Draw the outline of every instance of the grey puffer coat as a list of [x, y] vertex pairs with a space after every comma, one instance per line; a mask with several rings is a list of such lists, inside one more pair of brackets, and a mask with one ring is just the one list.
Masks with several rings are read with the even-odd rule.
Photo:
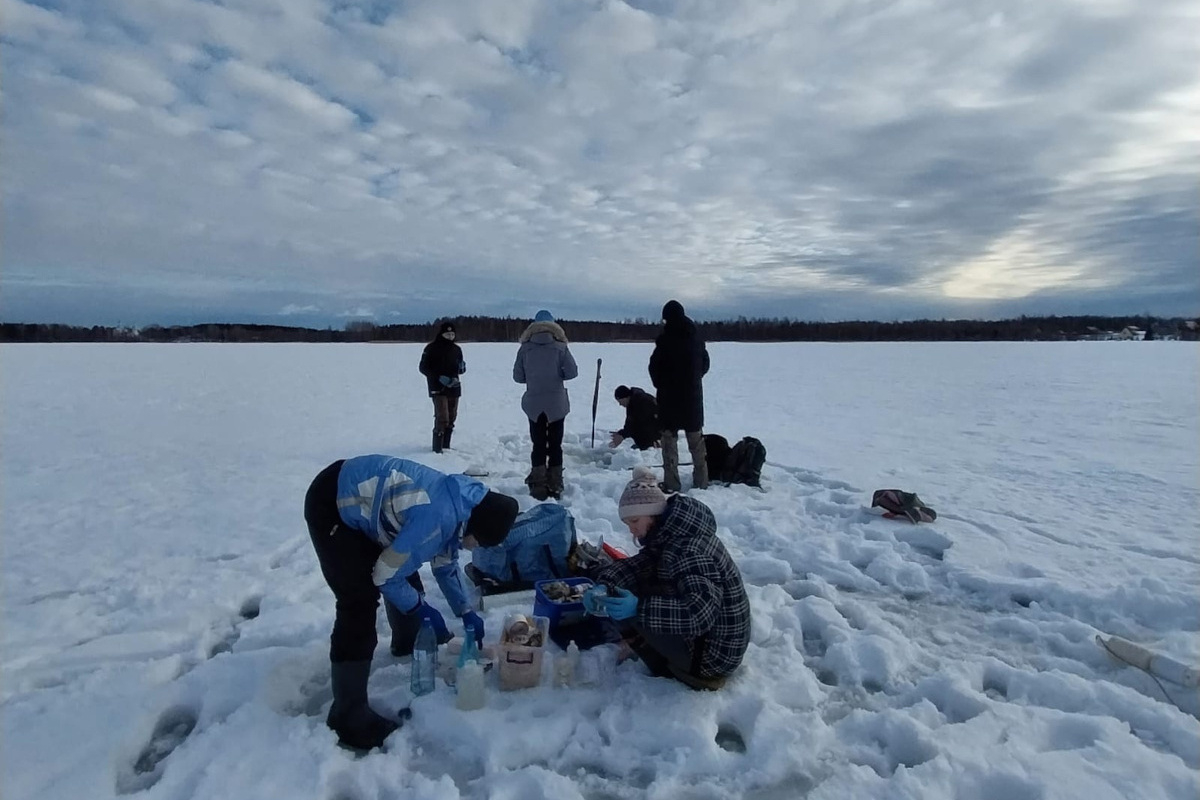
[[541, 322], [535, 321], [519, 336], [520, 345], [513, 368], [513, 380], [526, 386], [522, 399], [522, 409], [530, 420], [536, 420], [540, 414], [546, 414], [548, 422], [554, 422], [564, 418], [570, 411], [569, 397], [564, 382], [578, 376], [578, 367], [569, 349], [566, 335], [556, 322], [548, 321]]

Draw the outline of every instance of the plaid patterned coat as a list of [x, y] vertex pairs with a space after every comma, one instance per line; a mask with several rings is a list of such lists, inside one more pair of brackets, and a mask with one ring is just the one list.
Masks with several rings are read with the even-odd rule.
[[639, 627], [655, 633], [679, 635], [688, 640], [693, 665], [698, 664], [698, 677], [721, 677], [732, 673], [740, 664], [750, 637], [750, 606], [738, 568], [716, 534], [716, 520], [710, 508], [691, 497], [673, 495], [658, 523], [645, 537], [642, 550], [630, 558], [619, 560], [599, 571], [596, 582], [631, 590], [639, 599], [636, 621]]

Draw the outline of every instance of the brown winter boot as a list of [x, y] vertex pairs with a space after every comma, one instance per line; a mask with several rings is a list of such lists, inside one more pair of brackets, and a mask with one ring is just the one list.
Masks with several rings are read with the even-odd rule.
[[564, 491], [563, 474], [563, 465], [549, 466], [548, 472], [547, 487], [549, 496], [559, 499]]
[[539, 501], [543, 501], [547, 499], [549, 495], [547, 471], [545, 466], [533, 466], [525, 481], [533, 498]]
[[702, 431], [686, 432], [687, 441], [693, 465], [693, 489], [707, 489], [709, 482], [706, 455], [706, 447]]

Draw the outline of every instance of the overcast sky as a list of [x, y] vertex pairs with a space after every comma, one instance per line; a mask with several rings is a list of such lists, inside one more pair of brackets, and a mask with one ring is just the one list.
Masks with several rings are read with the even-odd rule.
[[496, 0], [403, 2], [353, 0], [0, 0], [3, 73], [0, 319], [91, 324], [245, 321], [339, 327], [350, 319], [413, 323], [459, 313], [529, 316], [544, 306], [561, 318], [658, 318], [663, 302], [677, 297], [697, 319], [768, 315], [817, 320], [1008, 316], [1051, 313], [1200, 314], [1200, 0], [782, 0]]

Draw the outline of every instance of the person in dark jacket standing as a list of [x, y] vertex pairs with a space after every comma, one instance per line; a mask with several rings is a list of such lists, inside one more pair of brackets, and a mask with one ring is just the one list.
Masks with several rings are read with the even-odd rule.
[[651, 470], [639, 466], [619, 499], [619, 514], [641, 549], [637, 554], [599, 569], [594, 576], [595, 583], [608, 586], [608, 597], [603, 601], [610, 617], [620, 625], [625, 642], [642, 660], [654, 675], [674, 678], [695, 689], [719, 689], [740, 665], [749, 642], [751, 626], [750, 608], [740, 571], [716, 534], [717, 525], [713, 513], [705, 504], [684, 495], [665, 496]]
[[439, 454], [445, 447], [449, 449], [461, 395], [460, 377], [465, 371], [466, 367], [461, 348], [455, 343], [456, 333], [454, 322], [447, 321], [442, 323], [435, 337], [425, 346], [419, 365], [419, 371], [426, 377], [428, 389], [434, 408], [434, 424], [432, 440], [432, 451]]
[[610, 439], [610, 446], [617, 447], [626, 439], [633, 439], [635, 449], [645, 450], [657, 446], [660, 434], [657, 412], [657, 405], [655, 399], [641, 388], [619, 385], [614, 392], [614, 399], [627, 411], [623, 427], [613, 433]]
[[678, 442], [678, 430], [684, 430], [693, 465], [693, 488], [707, 488], [709, 480], [703, 434], [704, 416], [702, 378], [709, 371], [710, 361], [703, 339], [692, 320], [686, 316], [683, 306], [677, 300], [671, 300], [662, 307], [664, 329], [657, 337], [649, 364], [649, 374], [656, 389], [664, 469], [664, 488], [670, 492], [680, 492]]
[[522, 398], [522, 409], [528, 418], [532, 443], [531, 470], [526, 480], [531, 496], [538, 500], [544, 500], [551, 496], [559, 497], [564, 489], [562, 442], [566, 417], [570, 409], [569, 396], [564, 382], [578, 376], [578, 367], [569, 349], [566, 335], [548, 310], [538, 310], [534, 320], [519, 337], [520, 345], [513, 368], [513, 381], [527, 386]]
[[428, 620], [441, 644], [452, 637], [442, 613], [427, 602], [417, 570], [427, 562], [449, 608], [482, 640], [485, 622], [473, 608], [458, 563], [459, 548], [490, 547], [503, 543], [519, 511], [516, 499], [493, 491], [477, 480], [461, 474], [446, 474], [409, 460], [374, 453], [333, 462], [314, 478], [305, 496], [304, 515], [321, 571], [336, 600], [330, 647], [333, 699], [326, 721], [345, 746], [365, 750], [377, 747], [400, 725], [402, 719], [385, 717], [369, 707], [367, 691], [371, 663], [377, 642], [376, 617], [381, 593], [392, 630], [392, 655], [411, 655], [419, 627]]

